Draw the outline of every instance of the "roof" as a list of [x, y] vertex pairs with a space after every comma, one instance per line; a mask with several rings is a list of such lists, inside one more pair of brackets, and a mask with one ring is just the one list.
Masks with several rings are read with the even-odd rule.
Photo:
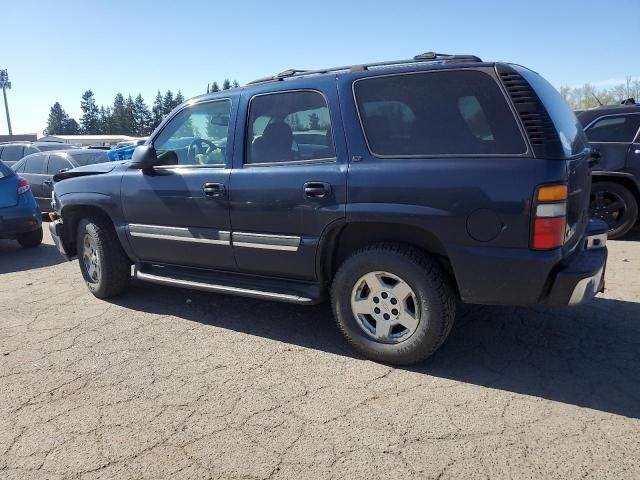
[[618, 104], [616, 105], [606, 105], [582, 111], [577, 113], [578, 118], [585, 127], [594, 120], [602, 116], [623, 114], [630, 113], [640, 113], [640, 104]]

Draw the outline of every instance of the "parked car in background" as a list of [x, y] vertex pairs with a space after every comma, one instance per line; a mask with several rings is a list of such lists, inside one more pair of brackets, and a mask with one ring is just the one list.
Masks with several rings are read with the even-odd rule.
[[599, 151], [601, 158], [593, 173], [593, 182], [591, 191], [590, 212], [592, 216], [604, 220], [609, 226], [609, 237], [613, 239], [622, 237], [637, 225], [640, 200], [640, 104], [628, 102], [620, 105], [609, 105], [578, 112], [577, 116], [584, 128], [591, 146]]
[[24, 248], [32, 248], [38, 246], [42, 241], [43, 236], [40, 211], [32, 193], [28, 181], [20, 176], [0, 161], [0, 238], [7, 238], [17, 240]]
[[484, 62], [473, 55], [452, 56], [429, 53], [410, 59], [313, 71], [292, 70], [250, 83], [246, 87], [200, 96], [175, 108], [144, 146], [136, 148], [132, 161], [106, 163], [56, 174], [53, 221], [49, 226], [54, 242], [67, 258], [78, 256], [80, 271], [90, 292], [102, 299], [124, 292], [131, 281], [131, 264], [137, 279], [158, 284], [309, 305], [330, 298], [338, 327], [356, 350], [377, 361], [399, 364], [415, 363], [436, 352], [451, 331], [458, 303], [513, 305], [576, 305], [603, 290], [607, 255], [605, 223], [588, 216], [592, 158], [581, 124], [557, 91], [537, 73], [515, 64]]
[[120, 160], [127, 160], [132, 158], [133, 152], [137, 146], [139, 146], [145, 143], [147, 139], [137, 139], [139, 140], [131, 141], [121, 142], [116, 145], [113, 149], [111, 149], [108, 155], [109, 160], [115, 161]]
[[55, 142], [17, 142], [13, 143], [8, 143], [0, 144], [0, 161], [4, 162], [6, 166], [11, 166], [16, 162], [24, 157], [33, 153], [57, 150], [61, 150], [76, 149], [77, 147], [65, 143]]
[[100, 163], [108, 161], [107, 151], [94, 149], [74, 149], [64, 151], [42, 152], [28, 155], [11, 167], [15, 172], [29, 181], [33, 193], [39, 205], [41, 212], [51, 212], [51, 200], [53, 185], [53, 175], [76, 167]]

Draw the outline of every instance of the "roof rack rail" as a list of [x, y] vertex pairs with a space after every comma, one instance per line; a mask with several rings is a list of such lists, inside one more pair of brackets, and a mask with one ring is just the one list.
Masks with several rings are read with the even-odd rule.
[[247, 83], [247, 85], [253, 85], [257, 84], [283, 80], [286, 78], [343, 71], [363, 71], [371, 68], [398, 65], [424, 62], [445, 63], [451, 62], [454, 63], [462, 63], [466, 62], [479, 63], [483, 61], [475, 55], [454, 55], [431, 52], [427, 52], [415, 56], [410, 59], [397, 60], [356, 65], [352, 65], [313, 70], [308, 70], [288, 69], [274, 76], [261, 78]]

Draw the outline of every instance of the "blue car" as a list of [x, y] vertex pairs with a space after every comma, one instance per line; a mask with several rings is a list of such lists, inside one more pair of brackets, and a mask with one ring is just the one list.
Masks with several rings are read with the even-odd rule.
[[40, 210], [31, 191], [30, 183], [25, 179], [19, 176], [11, 169], [0, 161], [0, 238], [16, 239], [23, 248], [34, 248], [41, 244], [43, 235]]

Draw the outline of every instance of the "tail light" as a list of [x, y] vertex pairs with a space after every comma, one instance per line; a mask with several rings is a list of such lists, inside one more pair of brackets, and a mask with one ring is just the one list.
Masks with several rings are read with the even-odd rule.
[[540, 186], [536, 191], [532, 241], [532, 248], [536, 250], [545, 250], [559, 248], [564, 244], [566, 232], [566, 224], [568, 189], [566, 184], [558, 184]]
[[20, 178], [18, 183], [17, 186], [17, 194], [20, 195], [25, 193], [31, 190], [30, 184], [29, 183], [26, 179], [22, 178]]

